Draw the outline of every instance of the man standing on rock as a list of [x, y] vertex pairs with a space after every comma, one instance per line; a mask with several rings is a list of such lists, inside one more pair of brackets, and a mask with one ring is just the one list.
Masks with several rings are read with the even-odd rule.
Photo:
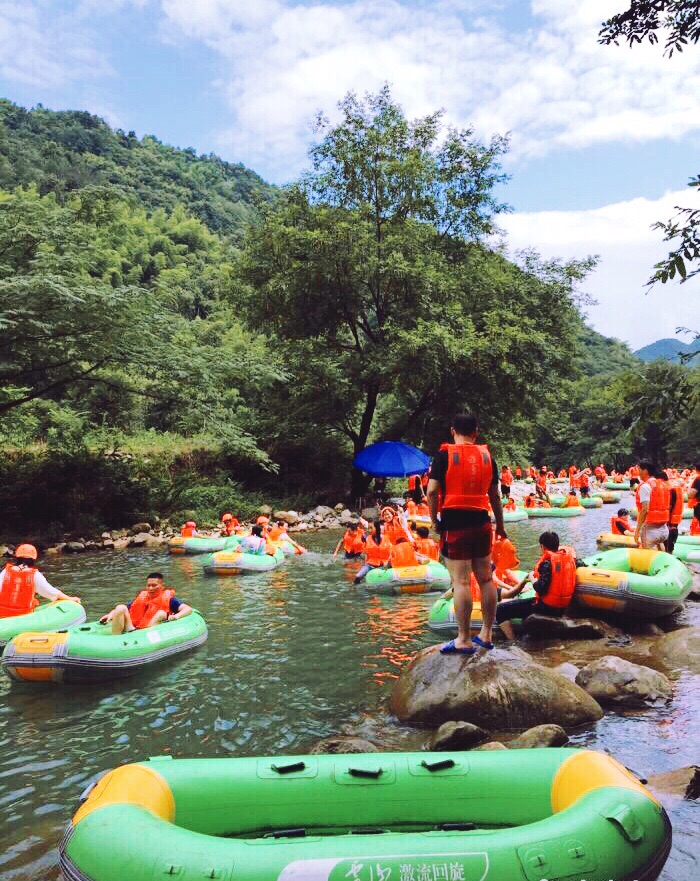
[[[497, 602], [497, 591], [492, 579], [491, 552], [493, 535], [489, 515], [489, 504], [496, 518], [496, 535], [506, 539], [499, 488], [499, 470], [486, 445], [477, 444], [478, 420], [473, 414], [460, 414], [455, 417], [451, 430], [453, 442], [442, 446], [432, 463], [427, 496], [434, 528], [441, 534], [441, 550], [452, 579], [458, 636], [443, 646], [440, 651], [445, 654], [482, 655], [493, 648], [491, 640]], [[478, 636], [471, 638], [471, 619], [472, 603], [470, 581], [472, 569], [480, 587], [483, 625]]]

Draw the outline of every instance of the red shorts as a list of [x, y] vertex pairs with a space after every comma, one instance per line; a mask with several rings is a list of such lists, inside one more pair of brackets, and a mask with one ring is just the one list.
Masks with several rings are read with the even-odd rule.
[[441, 552], [446, 559], [466, 561], [487, 557], [491, 551], [493, 536], [492, 525], [488, 522], [481, 526], [445, 531], [441, 534]]

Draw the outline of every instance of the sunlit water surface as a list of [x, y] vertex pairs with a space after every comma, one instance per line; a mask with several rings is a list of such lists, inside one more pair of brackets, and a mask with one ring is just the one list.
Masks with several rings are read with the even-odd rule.
[[[300, 536], [312, 553], [291, 559], [271, 573], [235, 578], [203, 577], [199, 557], [171, 557], [164, 551], [137, 550], [46, 559], [43, 568], [52, 583], [81, 595], [91, 618], [136, 595], [150, 570], [159, 569], [181, 597], [199, 609], [209, 623], [209, 640], [200, 650], [125, 683], [86, 687], [31, 687], [0, 680], [0, 880], [5, 881], [49, 881], [58, 878], [57, 845], [82, 789], [106, 768], [156, 755], [216, 757], [305, 752], [316, 739], [348, 729], [398, 748], [413, 748], [423, 740], [387, 717], [384, 705], [400, 669], [416, 651], [435, 641], [425, 622], [434, 596], [379, 598], [351, 585], [354, 567], [331, 559], [338, 532]], [[572, 738], [576, 744], [607, 750], [642, 776], [700, 761], [700, 677], [687, 676], [677, 681], [675, 700], [667, 707], [627, 715], [609, 714], [596, 726]], [[595, 535], [606, 530], [613, 505], [571, 520], [512, 523], [508, 529], [528, 567], [536, 561], [538, 533], [552, 527], [582, 555], [595, 551]], [[667, 804], [674, 827], [674, 849], [661, 878], [665, 881], [687, 881], [700, 877], [700, 836], [697, 804], [676, 800]], [[569, 659], [585, 664], [584, 646], [542, 652], [547, 664]], [[690, 604], [677, 623], [700, 624], [700, 606]]]

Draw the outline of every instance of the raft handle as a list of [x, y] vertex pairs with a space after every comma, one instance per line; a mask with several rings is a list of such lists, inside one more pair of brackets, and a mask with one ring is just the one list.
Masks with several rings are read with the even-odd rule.
[[298, 838], [306, 836], [306, 829], [301, 827], [279, 830], [267, 833], [262, 837], [269, 838], [279, 839], [282, 838]]
[[444, 823], [437, 825], [437, 830], [447, 832], [454, 831], [472, 831], [477, 828], [475, 824], [470, 822], [456, 822], [454, 823]]
[[375, 770], [358, 768], [349, 768], [348, 773], [350, 776], [364, 778], [378, 779], [383, 774], [383, 769], [379, 768]]
[[360, 827], [349, 830], [351, 834], [360, 835], [364, 835], [383, 834], [388, 831], [382, 828], [376, 827]]
[[279, 774], [286, 774], [305, 770], [306, 766], [303, 761], [296, 762], [286, 765], [278, 765], [272, 764], [271, 769]]
[[423, 760], [420, 766], [431, 772], [448, 769], [456, 766], [455, 760], [449, 759], [439, 760], [434, 762], [430, 762]]

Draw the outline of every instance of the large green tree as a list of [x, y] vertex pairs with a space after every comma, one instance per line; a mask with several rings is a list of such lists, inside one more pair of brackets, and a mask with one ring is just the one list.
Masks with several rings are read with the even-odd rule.
[[[494, 229], [494, 217], [505, 208], [495, 197], [494, 186], [503, 179], [499, 163], [508, 143], [499, 136], [482, 145], [470, 130], [445, 129], [440, 112], [409, 122], [387, 88], [361, 99], [351, 93], [340, 103], [340, 122], [334, 126], [319, 117], [320, 140], [311, 150], [312, 169], [274, 205], [269, 207], [248, 237], [240, 263], [242, 276], [249, 286], [247, 314], [255, 326], [268, 328], [292, 375], [294, 431], [340, 434], [357, 454], [370, 440], [401, 437], [432, 442], [444, 434], [455, 407], [471, 406], [493, 430], [513, 424], [528, 407], [537, 406], [556, 375], [570, 370], [567, 344], [573, 339], [576, 311], [573, 288], [591, 264], [546, 264], [526, 254], [520, 268], [481, 243]], [[355, 472], [352, 493], [359, 496], [364, 485]], [[288, 399], [277, 420], [284, 421], [290, 409]]]

